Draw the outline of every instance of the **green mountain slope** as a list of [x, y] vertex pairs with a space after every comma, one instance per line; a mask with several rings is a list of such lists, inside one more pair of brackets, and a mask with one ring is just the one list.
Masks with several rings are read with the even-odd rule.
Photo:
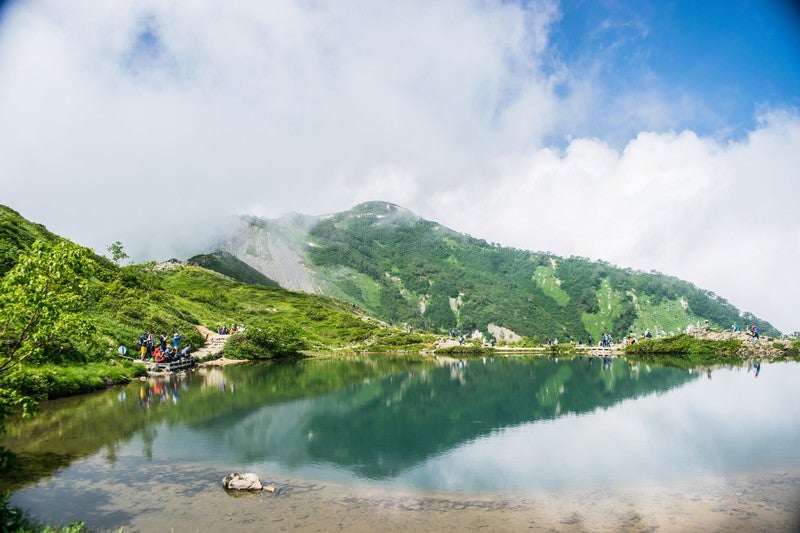
[[270, 279], [263, 274], [227, 252], [214, 252], [216, 253], [197, 255], [187, 260], [188, 264], [202, 267], [228, 276], [235, 280], [246, 284], [279, 287], [278, 283]]
[[[711, 325], [722, 328], [756, 321], [766, 334], [780, 334], [770, 324], [748, 313], [742, 313], [721, 297], [676, 278], [657, 273], [643, 273], [577, 257], [562, 258], [549, 254], [501, 247], [459, 233], [419, 217], [401, 207], [385, 202], [368, 202], [343, 213], [303, 220], [308, 232], [300, 234], [295, 224], [291, 238], [281, 234], [280, 240], [295, 242], [292, 260], [316, 281], [315, 291], [352, 303], [381, 318], [443, 332], [453, 329], [488, 332], [500, 326], [522, 336], [596, 342], [605, 331], [619, 339], [629, 333], [642, 334], [647, 329], [659, 334], [675, 333], [708, 320]], [[277, 259], [252, 253], [257, 249], [267, 249], [284, 224], [252, 218], [243, 219], [243, 230], [224, 247], [249, 265], [266, 264]], [[290, 279], [272, 278], [286, 287]], [[256, 225], [271, 231], [254, 234]]]

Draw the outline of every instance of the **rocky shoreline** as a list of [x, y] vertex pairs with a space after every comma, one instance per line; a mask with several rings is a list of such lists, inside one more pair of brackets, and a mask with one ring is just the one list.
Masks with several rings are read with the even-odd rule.
[[749, 333], [745, 331], [724, 330], [720, 331], [705, 327], [699, 328], [689, 328], [686, 333], [699, 339], [718, 341], [735, 340], [741, 341], [741, 346], [739, 350], [738, 355], [745, 359], [760, 358], [771, 360], [772, 359], [785, 357], [787, 351], [791, 350], [792, 346], [792, 339], [779, 339], [763, 335], [756, 339]]

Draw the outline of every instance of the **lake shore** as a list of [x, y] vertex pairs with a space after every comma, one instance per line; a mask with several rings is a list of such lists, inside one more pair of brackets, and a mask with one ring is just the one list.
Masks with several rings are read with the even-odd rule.
[[[234, 528], [241, 531], [377, 531], [568, 531], [752, 531], [795, 532], [800, 522], [800, 472], [761, 472], [735, 477], [706, 477], [672, 485], [642, 486], [559, 492], [466, 495], [412, 492], [299, 480], [261, 479], [278, 488], [277, 493], [227, 493], [212, 472], [198, 470], [194, 478], [187, 482], [185, 470], [173, 478], [168, 465], [160, 465], [153, 477], [160, 487], [159, 491], [146, 490], [135, 483], [100, 481], [94, 486], [95, 494], [103, 494], [103, 499], [93, 512], [81, 517], [91, 529], [102, 530], [198, 532]], [[38, 510], [34, 504], [34, 513], [41, 517], [61, 512], [57, 507]], [[124, 509], [124, 512], [108, 512], [112, 509]]]

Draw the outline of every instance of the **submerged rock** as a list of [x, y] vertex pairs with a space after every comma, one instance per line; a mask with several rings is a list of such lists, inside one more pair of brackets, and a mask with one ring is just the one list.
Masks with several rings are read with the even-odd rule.
[[225, 489], [230, 490], [246, 490], [259, 491], [263, 489], [263, 487], [259, 478], [255, 473], [232, 473], [223, 478], [222, 483]]

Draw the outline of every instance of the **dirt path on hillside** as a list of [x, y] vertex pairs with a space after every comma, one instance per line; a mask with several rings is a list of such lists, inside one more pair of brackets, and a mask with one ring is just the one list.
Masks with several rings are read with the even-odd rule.
[[244, 360], [230, 359], [223, 357], [216, 358], [224, 347], [231, 334], [225, 335], [213, 332], [204, 326], [198, 325], [196, 329], [204, 336], [205, 340], [204, 344], [196, 351], [192, 354], [196, 360], [201, 361], [199, 366], [225, 366], [245, 362]]
[[222, 350], [230, 335], [222, 335], [212, 331], [204, 326], [198, 325], [197, 328], [199, 332], [203, 335], [205, 340], [203, 345], [194, 352], [192, 354], [195, 359], [201, 360], [218, 355]]

